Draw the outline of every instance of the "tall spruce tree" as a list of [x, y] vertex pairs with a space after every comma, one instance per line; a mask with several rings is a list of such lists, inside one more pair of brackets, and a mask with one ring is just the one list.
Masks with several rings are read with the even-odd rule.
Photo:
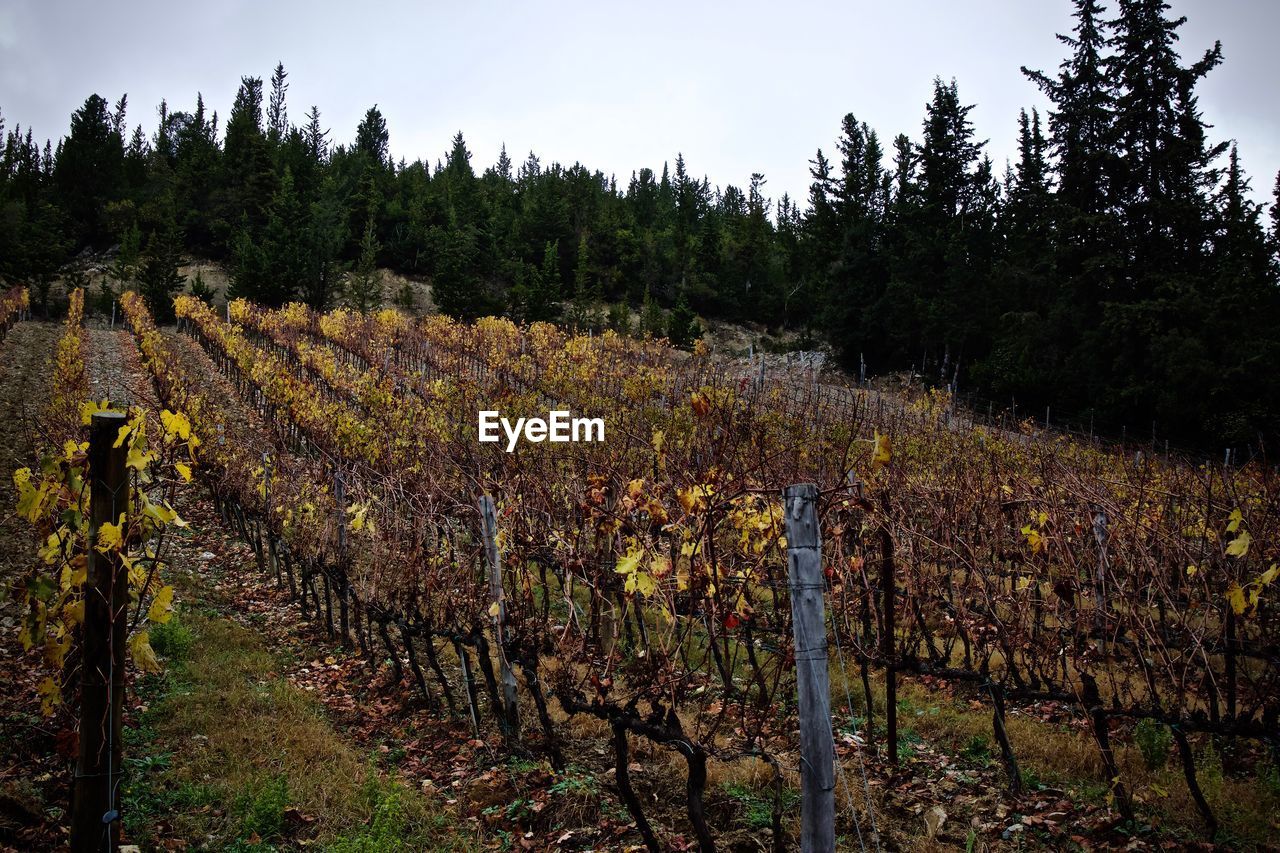
[[286, 99], [286, 95], [288, 87], [287, 75], [282, 62], [278, 62], [273, 72], [271, 80], [271, 91], [267, 111], [266, 130], [267, 138], [273, 149], [279, 146], [287, 136], [289, 128]]
[[366, 223], [361, 242], [361, 251], [360, 256], [347, 281], [347, 302], [353, 308], [362, 312], [367, 312], [382, 308], [384, 302], [382, 274], [377, 265], [377, 256], [381, 248], [376, 236], [375, 224], [371, 216]]
[[72, 117], [70, 132], [59, 148], [53, 175], [58, 193], [59, 205], [68, 217], [75, 238], [82, 244], [104, 245], [111, 235], [105, 214], [106, 205], [119, 197], [123, 182], [124, 141], [105, 99], [94, 93]]
[[216, 239], [226, 237], [237, 224], [246, 221], [250, 230], [260, 228], [265, 221], [268, 207], [275, 191], [275, 177], [262, 120], [262, 79], [255, 77], [243, 77], [226, 125], [220, 199], [220, 217], [213, 225]]

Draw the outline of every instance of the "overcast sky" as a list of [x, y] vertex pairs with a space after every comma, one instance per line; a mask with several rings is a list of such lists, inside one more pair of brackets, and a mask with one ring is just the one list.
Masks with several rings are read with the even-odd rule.
[[[127, 91], [130, 123], [154, 131], [157, 104], [166, 98], [171, 109], [191, 109], [197, 90], [224, 121], [242, 74], [268, 77], [279, 59], [289, 72], [289, 117], [298, 124], [316, 103], [334, 141], [351, 141], [362, 113], [376, 101], [388, 121], [394, 157], [441, 159], [455, 130], [463, 130], [478, 171], [494, 161], [503, 142], [517, 163], [532, 149], [544, 162], [581, 163], [626, 181], [635, 168], [660, 166], [682, 151], [691, 172], [716, 184], [745, 186], [753, 170], [767, 175], [766, 194], [805, 199], [809, 160], [819, 145], [831, 156], [841, 117], [849, 111], [878, 130], [886, 145], [900, 131], [917, 138], [934, 76], [954, 77], [999, 173], [1014, 151], [1018, 108], [1045, 104], [1018, 66], [1055, 70], [1067, 50], [1053, 35], [1071, 29], [1068, 0], [845, 0], [841, 2], [605, 2], [305, 2], [58, 2], [54, 0], [5, 0], [0, 7], [0, 109], [10, 130], [18, 122], [41, 138], [65, 135], [71, 112], [95, 91], [113, 102]], [[1273, 0], [1171, 0], [1174, 11], [1190, 18], [1181, 31], [1183, 56], [1196, 56], [1220, 38], [1226, 60], [1200, 88], [1202, 107], [1215, 139], [1236, 139], [1257, 200], [1268, 201], [1280, 160], [1280, 100], [1274, 37], [1280, 30], [1280, 3]]]

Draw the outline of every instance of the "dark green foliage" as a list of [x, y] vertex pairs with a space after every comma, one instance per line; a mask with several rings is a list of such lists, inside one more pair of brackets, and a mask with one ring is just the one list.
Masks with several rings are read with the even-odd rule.
[[383, 307], [382, 275], [376, 264], [378, 252], [381, 248], [376, 236], [372, 215], [367, 222], [361, 244], [361, 255], [347, 279], [347, 302], [350, 307], [363, 312], [369, 312]]
[[170, 224], [167, 228], [149, 233], [137, 277], [138, 289], [158, 323], [174, 322], [173, 295], [182, 289], [186, 278], [177, 271], [181, 258], [181, 236], [174, 225]]
[[166, 623], [156, 623], [149, 628], [149, 638], [154, 651], [172, 663], [185, 661], [196, 644], [196, 634], [179, 618], [173, 618]]
[[1167, 764], [1174, 737], [1165, 723], [1149, 718], [1143, 718], [1135, 725], [1134, 738], [1148, 770], [1159, 770]]
[[215, 290], [205, 282], [201, 271], [197, 270], [191, 280], [189, 288], [190, 295], [202, 301], [207, 304], [212, 305]]
[[398, 289], [395, 298], [396, 306], [411, 314], [415, 312], [416, 308], [416, 296], [410, 281], [405, 280]]
[[517, 284], [510, 290], [514, 311], [519, 318], [526, 322], [550, 321], [558, 317], [562, 286], [560, 275], [559, 246], [557, 241], [545, 244], [541, 267], [529, 266], [522, 274], [518, 274]]
[[684, 295], [681, 294], [670, 314], [667, 326], [667, 336], [673, 345], [685, 349], [691, 349], [702, 333], [701, 325]]
[[245, 839], [258, 839], [270, 841], [280, 836], [285, 826], [284, 812], [290, 803], [287, 780], [282, 775], [269, 780], [254, 790], [241, 791], [232, 805], [232, 813], [240, 820], [240, 838]]
[[110, 277], [103, 275], [98, 278], [96, 291], [92, 296], [94, 307], [97, 312], [106, 316], [112, 315], [113, 307], [118, 295], [112, 286]]
[[72, 116], [70, 133], [61, 144], [53, 173], [61, 207], [68, 217], [68, 226], [78, 239], [100, 246], [109, 236], [104, 214], [106, 204], [116, 198], [123, 188], [124, 143], [119, 126], [109, 113], [106, 100], [95, 94]]
[[[502, 153], [487, 169], [475, 166], [460, 131], [441, 160], [393, 161], [389, 121], [374, 104], [350, 135], [331, 135], [313, 105], [300, 126], [290, 123], [288, 75], [279, 63], [270, 79], [243, 77], [223, 132], [198, 95], [188, 111], [161, 104], [154, 136], [125, 125], [126, 102], [91, 96], [75, 114], [61, 143], [38, 145], [27, 128], [0, 129], [0, 277], [29, 285], [38, 311], [70, 257], [119, 245], [108, 275], [114, 288], [143, 287], [158, 307], [173, 287], [177, 252], [222, 261], [230, 273], [232, 293], [275, 306], [297, 298], [324, 310], [342, 298], [364, 308], [382, 304], [376, 271], [384, 267], [426, 282], [439, 309], [464, 320], [506, 311], [521, 321], [558, 320], [581, 331], [607, 327], [693, 346], [703, 317], [762, 324], [765, 338], [810, 343], [822, 336], [846, 367], [878, 374], [914, 368], [925, 380], [1035, 410], [1045, 407], [1111, 432], [1157, 433], [1185, 442], [1243, 444], [1280, 435], [1280, 311], [1280, 176], [1268, 227], [1237, 153], [1211, 138], [1197, 104], [1196, 87], [1223, 58], [1217, 46], [1183, 61], [1177, 20], [1160, 0], [1071, 0], [1075, 13], [1062, 64], [1051, 72], [1023, 71], [1051, 105], [1017, 115], [1018, 157], [997, 175], [956, 81], [936, 80], [916, 137], [885, 138], [851, 114], [842, 118], [834, 146], [816, 151], [807, 200], [769, 199], [765, 175], [753, 174], [745, 186], [713, 186], [677, 153], [673, 162], [620, 176]], [[411, 290], [395, 299], [408, 308]]]
[[664, 313], [658, 303], [652, 297], [647, 287], [644, 293], [638, 331], [640, 335], [657, 338], [665, 337], [667, 326]]
[[617, 303], [611, 306], [607, 312], [606, 323], [608, 328], [620, 334], [627, 335], [631, 334], [632, 328], [630, 313], [625, 303]]

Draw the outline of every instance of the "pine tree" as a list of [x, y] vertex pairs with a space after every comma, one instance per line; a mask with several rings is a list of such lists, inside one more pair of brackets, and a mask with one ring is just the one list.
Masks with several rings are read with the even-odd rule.
[[142, 245], [142, 235], [137, 223], [133, 222], [122, 234], [119, 246], [114, 259], [108, 270], [108, 274], [122, 289], [126, 289], [134, 280], [137, 274]]
[[118, 198], [123, 184], [124, 142], [103, 98], [95, 94], [90, 96], [72, 117], [70, 133], [61, 144], [54, 168], [54, 177], [61, 206], [68, 216], [76, 238], [83, 243], [102, 245], [110, 235], [105, 215], [106, 204]]
[[559, 265], [558, 242], [547, 242], [545, 246], [541, 266], [529, 270], [513, 290], [513, 295], [519, 307], [520, 314], [525, 322], [549, 321], [555, 319], [558, 313], [562, 287]]
[[643, 336], [657, 338], [666, 337], [666, 321], [664, 313], [659, 305], [652, 297], [647, 287], [644, 293], [638, 331]]
[[1271, 244], [1275, 249], [1277, 255], [1280, 255], [1280, 172], [1276, 172], [1276, 183], [1275, 190], [1271, 190]]
[[1191, 270], [1199, 261], [1208, 230], [1206, 192], [1217, 180], [1210, 164], [1226, 149], [1226, 143], [1209, 146], [1193, 89], [1222, 60], [1221, 43], [1217, 43], [1190, 66], [1183, 67], [1176, 45], [1177, 32], [1186, 18], [1167, 19], [1165, 0], [1120, 0], [1109, 70], [1117, 85], [1115, 133], [1119, 147], [1115, 183], [1116, 199], [1131, 251], [1132, 266], [1127, 279], [1137, 287], [1132, 296], [1144, 298], [1155, 293], [1170, 272]]
[[574, 270], [574, 282], [573, 299], [564, 319], [568, 326], [577, 330], [599, 330], [603, 323], [600, 306], [602, 299], [598, 277], [592, 274], [590, 263], [587, 237], [584, 233], [579, 239]]
[[227, 123], [224, 149], [221, 206], [221, 218], [213, 226], [215, 232], [224, 234], [243, 219], [247, 219], [249, 227], [255, 230], [265, 222], [267, 209], [275, 190], [275, 176], [269, 155], [268, 144], [262, 125], [262, 79], [254, 77], [243, 77]]
[[243, 298], [252, 300], [257, 299], [270, 287], [270, 259], [264, 250], [255, 239], [245, 216], [233, 234], [230, 241], [230, 262], [228, 270], [229, 283], [226, 296], [228, 300]]
[[315, 199], [309, 206], [308, 224], [304, 240], [307, 264], [299, 296], [313, 309], [323, 311], [328, 309], [338, 291], [345, 268], [338, 258], [346, 241], [346, 224], [340, 191], [333, 177], [325, 176]]
[[[1105, 59], [1112, 31], [1099, 0], [1075, 0], [1073, 34], [1057, 36], [1070, 51], [1055, 77], [1023, 67], [1022, 72], [1040, 88], [1053, 104], [1048, 114], [1049, 150], [1054, 158], [1053, 222], [1055, 234], [1053, 257], [1055, 288], [1040, 299], [1037, 307], [1044, 323], [1023, 346], [1042, 362], [1035, 376], [1011, 381], [1015, 387], [1000, 385], [1000, 391], [1018, 391], [1025, 401], [1027, 388], [1053, 388], [1057, 405], [1078, 410], [1099, 409], [1098, 376], [1108, 368], [1107, 341], [1099, 333], [1102, 304], [1116, 295], [1125, 238], [1117, 214], [1119, 157], [1116, 130], [1116, 89]], [[1025, 358], [1005, 353], [1000, 373], [1011, 377], [1024, 367]]]
[[159, 230], [150, 232], [142, 255], [138, 278], [139, 291], [157, 322], [165, 323], [174, 321], [173, 294], [183, 287], [187, 277], [178, 272], [181, 255], [182, 237], [172, 219]]
[[1280, 268], [1270, 247], [1260, 206], [1251, 200], [1249, 182], [1241, 165], [1236, 147], [1231, 145], [1225, 179], [1212, 201], [1213, 213], [1210, 266], [1203, 297], [1197, 301], [1203, 330], [1197, 337], [1203, 352], [1201, 363], [1188, 365], [1185, 355], [1180, 359], [1179, 370], [1191, 366], [1197, 373], [1191, 387], [1199, 394], [1198, 407], [1205, 432], [1236, 441], [1252, 441], [1259, 431], [1272, 435], [1280, 426], [1280, 378], [1271, 367], [1280, 356]]
[[691, 349], [701, 334], [701, 327], [697, 318], [682, 292], [678, 297], [669, 317], [667, 327], [667, 336], [674, 346], [684, 349]]
[[271, 91], [267, 114], [267, 138], [273, 148], [279, 146], [288, 134], [289, 126], [286, 102], [286, 95], [288, 87], [287, 75], [282, 62], [278, 62], [271, 79]]
[[390, 167], [389, 140], [389, 132], [385, 119], [376, 104], [367, 111], [357, 128], [355, 151], [367, 157], [371, 163], [380, 168]]
[[1084, 221], [1074, 226], [1075, 239], [1083, 239], [1091, 231], [1089, 218], [1103, 214], [1109, 207], [1109, 180], [1115, 169], [1114, 132], [1115, 93], [1104, 62], [1110, 30], [1102, 17], [1104, 9], [1097, 0], [1074, 0], [1076, 24], [1073, 35], [1057, 35], [1058, 40], [1072, 50], [1071, 54], [1061, 65], [1057, 78], [1023, 67], [1022, 73], [1036, 83], [1053, 104], [1049, 117], [1051, 149], [1057, 160], [1059, 203]]
[[968, 375], [998, 398], [1013, 396], [1025, 400], [1038, 389], [1054, 388], [1065, 353], [1054, 332], [1059, 321], [1054, 297], [1060, 279], [1054, 266], [1057, 259], [1056, 208], [1050, 182], [1046, 153], [1048, 144], [1043, 134], [1038, 112], [1020, 111], [1018, 157], [1016, 165], [1007, 171], [1004, 184], [1005, 201], [997, 216], [1005, 245], [992, 270], [990, 303], [997, 316], [987, 318], [991, 352], [975, 364]]
[[818, 229], [810, 236], [827, 244], [816, 248], [825, 268], [823, 292], [826, 303], [823, 320], [837, 343], [837, 352], [843, 363], [853, 365], [865, 352], [880, 349], [871, 337], [877, 335], [867, 321], [886, 290], [887, 278], [882, 242], [890, 181], [882, 166], [883, 153], [876, 132], [849, 113], [842, 120], [842, 135], [837, 144], [841, 157], [839, 178], [833, 177], [820, 151], [811, 174], [815, 180], [809, 191], [814, 204], [809, 226]]
[[498, 160], [495, 167], [495, 173], [505, 181], [509, 182], [513, 180], [512, 162], [508, 154], [504, 143], [501, 148]]
[[1273, 250], [1277, 255], [1277, 260], [1280, 261], [1280, 171], [1278, 171], [1276, 177], [1273, 192], [1273, 200], [1270, 211], [1271, 223], [1271, 234]]
[[381, 308], [384, 304], [381, 272], [377, 267], [377, 256], [381, 248], [377, 238], [373, 219], [371, 216], [366, 224], [361, 242], [361, 251], [359, 259], [348, 277], [347, 292], [347, 302], [353, 308], [362, 312], [370, 312]]
[[[867, 320], [880, 339], [880, 346], [868, 346], [876, 361], [902, 365], [930, 361], [939, 366], [955, 358], [974, 358], [983, 348], [980, 324], [989, 309], [985, 303], [995, 191], [989, 163], [984, 161], [969, 116], [973, 106], [962, 104], [955, 81], [946, 84], [937, 78], [922, 128], [923, 140], [918, 147], [902, 136], [896, 142], [895, 196], [887, 218], [895, 234], [886, 244], [890, 279]], [[846, 363], [851, 363], [852, 350], [846, 350]]]
[[328, 160], [329, 148], [327, 138], [329, 129], [322, 129], [320, 122], [320, 113], [317, 107], [313, 105], [307, 116], [308, 121], [303, 133], [305, 149], [309, 158], [317, 164], [323, 164]]
[[192, 251], [207, 256], [216, 255], [221, 246], [216, 245], [226, 226], [218, 221], [218, 214], [213, 210], [218, 193], [220, 151], [217, 141], [217, 117], [206, 118], [203, 98], [198, 93], [196, 107], [186, 121], [175, 127], [173, 135], [174, 156], [173, 185], [176, 215], [187, 244]]
[[216, 291], [212, 287], [208, 285], [204, 278], [201, 270], [197, 269], [191, 279], [191, 283], [189, 289], [190, 295], [202, 301], [207, 305], [212, 305]]
[[265, 288], [253, 297], [268, 306], [280, 306], [293, 299], [305, 289], [309, 264], [305, 210], [295, 189], [292, 173], [286, 168], [268, 210], [266, 223], [261, 233], [262, 249], [268, 262], [268, 274]]
[[1218, 176], [1211, 165], [1226, 144], [1210, 145], [1196, 100], [1195, 87], [1222, 59], [1219, 44], [1185, 67], [1176, 48], [1177, 32], [1184, 20], [1166, 17], [1167, 5], [1159, 0], [1121, 0], [1111, 43], [1113, 50], [1108, 70], [1116, 85], [1115, 137], [1119, 156], [1113, 182], [1114, 205], [1124, 233], [1124, 250], [1119, 262], [1120, 274], [1100, 317], [1108, 375], [1105, 404], [1126, 421], [1205, 425], [1214, 415], [1200, 408], [1213, 387], [1212, 330], [1193, 318], [1204, 318], [1210, 272], [1206, 249], [1212, 230], [1210, 191]]

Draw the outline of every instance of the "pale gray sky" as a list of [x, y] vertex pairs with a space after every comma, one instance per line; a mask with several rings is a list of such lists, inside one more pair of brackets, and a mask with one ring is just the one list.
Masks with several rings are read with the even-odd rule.
[[[376, 101], [388, 120], [394, 157], [441, 158], [454, 131], [463, 130], [478, 170], [494, 162], [503, 141], [517, 163], [532, 148], [545, 163], [579, 161], [625, 182], [634, 168], [660, 166], [682, 150], [691, 171], [715, 184], [745, 186], [752, 171], [766, 173], [768, 195], [805, 199], [808, 162], [819, 145], [832, 157], [841, 117], [848, 111], [877, 129], [886, 143], [899, 131], [917, 138], [934, 76], [955, 77], [999, 172], [1013, 153], [1018, 109], [1045, 104], [1018, 66], [1055, 70], [1066, 50], [1053, 36], [1071, 28], [1068, 0], [846, 0], [842, 2], [650, 2], [629, 4], [592, 0], [553, 2], [204, 2], [59, 2], [55, 0], [6, 0], [0, 8], [0, 108], [8, 126], [31, 126], [40, 139], [66, 134], [71, 112], [95, 91], [112, 101], [128, 92], [130, 127], [141, 122], [150, 135], [162, 97], [175, 109], [191, 109], [197, 90], [224, 121], [242, 73], [268, 77], [279, 59], [289, 73], [289, 116], [298, 123], [314, 102], [336, 141], [350, 141], [362, 113]], [[1269, 200], [1280, 158], [1280, 103], [1276, 91], [1280, 3], [1273, 0], [1171, 0], [1174, 11], [1190, 18], [1182, 30], [1184, 56], [1195, 56], [1221, 38], [1226, 60], [1201, 87], [1201, 104], [1216, 138], [1237, 140], [1258, 201]]]

